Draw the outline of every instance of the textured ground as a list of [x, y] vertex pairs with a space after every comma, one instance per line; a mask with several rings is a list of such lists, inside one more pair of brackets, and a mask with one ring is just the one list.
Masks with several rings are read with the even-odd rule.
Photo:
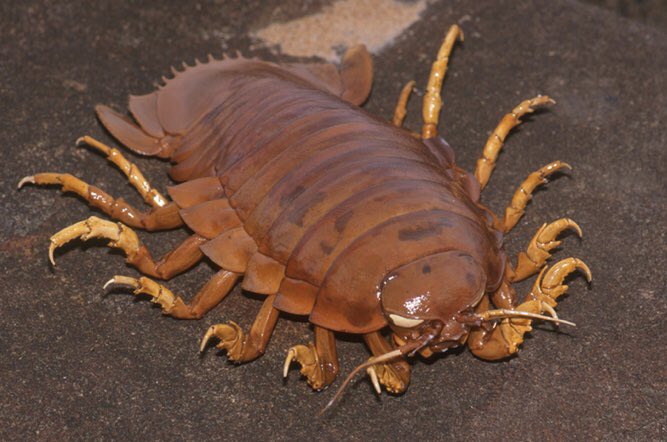
[[[211, 350], [201, 359], [196, 352], [198, 340], [208, 325], [232, 318], [247, 326], [260, 303], [240, 293], [233, 295], [201, 322], [181, 322], [160, 316], [160, 311], [123, 293], [104, 295], [101, 286], [112, 274], [133, 274], [120, 256], [94, 244], [75, 244], [59, 256], [56, 270], [49, 265], [46, 254], [50, 233], [90, 215], [89, 209], [76, 198], [45, 189], [13, 190], [21, 176], [40, 171], [68, 171], [140, 205], [121, 175], [96, 154], [72, 146], [78, 136], [88, 133], [110, 142], [91, 112], [97, 102], [123, 107], [128, 92], [144, 93], [172, 64], [228, 49], [275, 58], [245, 36], [273, 21], [293, 19], [318, 10], [324, 2], [251, 2], [171, 2], [157, 6], [134, 2], [9, 1], [0, 3], [0, 135], [1, 163], [0, 301], [0, 440], [273, 438], [278, 439], [494, 439], [663, 440], [667, 437], [665, 332], [666, 246], [665, 238], [667, 113], [667, 36], [661, 31], [596, 8], [565, 0], [505, 1], [458, 0], [432, 3], [425, 16], [376, 58], [376, 83], [367, 109], [388, 117], [401, 84], [414, 77], [423, 86], [431, 59], [448, 24], [460, 22], [466, 33], [465, 46], [457, 48], [446, 80], [441, 128], [466, 168], [471, 168], [488, 134], [502, 114], [526, 97], [545, 92], [558, 99], [558, 105], [534, 117], [510, 138], [484, 199], [496, 210], [501, 209], [525, 174], [558, 158], [576, 166], [573, 173], [558, 178], [538, 194], [507, 244], [509, 251], [518, 252], [541, 223], [563, 216], [573, 217], [586, 231], [583, 242], [569, 235], [556, 257], [579, 256], [594, 270], [594, 283], [589, 289], [581, 277], [571, 279], [571, 295], [560, 305], [559, 313], [579, 326], [559, 333], [543, 325], [526, 342], [519, 357], [503, 363], [486, 363], [463, 351], [431, 362], [417, 361], [410, 391], [401, 397], [375, 396], [367, 379], [361, 377], [325, 420], [315, 416], [333, 392], [313, 393], [293, 368], [286, 383], [279, 374], [287, 348], [310, 339], [307, 323], [280, 321], [266, 356], [249, 365], [236, 367]], [[168, 284], [177, 293], [194, 294], [213, 270], [205, 264]], [[339, 347], [343, 374], [368, 357], [364, 347], [352, 339], [343, 339]], [[140, 236], [158, 256], [187, 235], [179, 232]], [[135, 159], [159, 189], [169, 184], [161, 161]], [[419, 99], [412, 100], [407, 125], [418, 128]]]

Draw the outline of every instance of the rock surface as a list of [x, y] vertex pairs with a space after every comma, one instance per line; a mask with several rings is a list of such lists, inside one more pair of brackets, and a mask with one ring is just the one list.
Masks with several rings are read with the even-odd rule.
[[[360, 376], [327, 418], [315, 417], [333, 392], [312, 393], [294, 367], [285, 383], [280, 370], [288, 347], [312, 339], [307, 323], [281, 320], [265, 357], [245, 366], [233, 366], [211, 349], [200, 359], [197, 344], [207, 325], [232, 319], [247, 327], [259, 307], [257, 300], [236, 292], [202, 321], [186, 322], [165, 318], [146, 301], [134, 302], [126, 292], [102, 293], [102, 283], [115, 274], [135, 274], [118, 255], [97, 244], [74, 243], [57, 256], [58, 268], [51, 268], [46, 257], [50, 234], [93, 213], [79, 199], [48, 189], [13, 190], [20, 177], [42, 171], [68, 171], [140, 206], [141, 202], [118, 171], [94, 153], [74, 147], [74, 139], [86, 133], [110, 142], [91, 111], [97, 102], [124, 108], [127, 93], [146, 93], [170, 65], [232, 50], [276, 60], [277, 56], [246, 36], [276, 20], [285, 21], [321, 10], [326, 1], [162, 2], [159, 6], [121, 1], [74, 2], [13, 0], [0, 4], [0, 94], [1, 204], [0, 255], [0, 439], [5, 440], [145, 440], [268, 439], [379, 440], [383, 439], [656, 440], [666, 438], [665, 299], [667, 258], [665, 237], [667, 114], [667, 37], [662, 31], [568, 0], [499, 1], [459, 0], [432, 3], [422, 18], [375, 58], [376, 80], [368, 110], [389, 118], [401, 85], [413, 78], [422, 86], [447, 25], [459, 22], [467, 34], [465, 44], [456, 49], [445, 84], [441, 130], [456, 150], [459, 163], [470, 170], [498, 119], [524, 98], [548, 92], [559, 104], [534, 116], [510, 137], [483, 199], [500, 211], [524, 176], [556, 158], [574, 165], [574, 172], [554, 180], [537, 194], [506, 245], [513, 254], [522, 249], [540, 224], [568, 215], [584, 228], [584, 241], [568, 236], [555, 257], [579, 256], [591, 266], [595, 280], [589, 289], [580, 277], [570, 279], [570, 296], [560, 304], [559, 314], [579, 325], [558, 331], [547, 325], [537, 327], [517, 357], [501, 363], [482, 362], [465, 351], [430, 361], [415, 361], [410, 391], [401, 397], [375, 396], [368, 380]], [[213, 271], [205, 264], [168, 283], [173, 291], [190, 297]], [[356, 339], [343, 338], [338, 346], [344, 374], [369, 356]], [[186, 231], [140, 235], [157, 257], [187, 235]], [[166, 163], [131, 156], [158, 188], [167, 186]], [[411, 101], [407, 126], [419, 128], [419, 98]]]

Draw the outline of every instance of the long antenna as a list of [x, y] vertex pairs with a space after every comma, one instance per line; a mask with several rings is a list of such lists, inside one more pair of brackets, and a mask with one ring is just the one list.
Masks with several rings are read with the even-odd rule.
[[325, 414], [327, 410], [331, 408], [340, 397], [351, 381], [360, 371], [373, 365], [391, 360], [409, 354], [418, 350], [427, 344], [432, 339], [428, 339], [423, 341], [416, 341], [405, 344], [396, 349], [378, 356], [372, 357], [365, 362], [359, 365], [347, 376], [345, 380], [338, 389], [333, 397], [318, 415], [321, 416]]
[[575, 323], [555, 317], [549, 316], [528, 312], [506, 309], [499, 309], [495, 310], [490, 310], [479, 314], [482, 320], [487, 321], [495, 319], [511, 318], [520, 317], [520, 318], [537, 319], [553, 322], [559, 324], [566, 324], [572, 326], [576, 326]]

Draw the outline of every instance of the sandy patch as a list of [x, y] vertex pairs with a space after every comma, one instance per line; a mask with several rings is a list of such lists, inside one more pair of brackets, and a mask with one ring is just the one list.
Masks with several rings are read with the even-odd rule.
[[421, 0], [409, 2], [390, 0], [339, 0], [318, 13], [283, 23], [275, 23], [254, 33], [254, 36], [262, 40], [269, 46], [278, 45], [283, 54], [301, 57], [317, 56], [330, 60], [337, 60], [342, 50], [355, 44], [364, 43], [371, 52], [376, 53], [389, 44], [406, 29], [419, 19], [427, 4], [427, 0]]

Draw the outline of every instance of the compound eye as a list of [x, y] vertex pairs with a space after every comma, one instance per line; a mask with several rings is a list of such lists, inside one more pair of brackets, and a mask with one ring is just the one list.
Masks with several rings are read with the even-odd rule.
[[389, 314], [390, 320], [397, 326], [404, 328], [412, 328], [417, 326], [424, 322], [424, 320], [407, 318], [394, 314]]

